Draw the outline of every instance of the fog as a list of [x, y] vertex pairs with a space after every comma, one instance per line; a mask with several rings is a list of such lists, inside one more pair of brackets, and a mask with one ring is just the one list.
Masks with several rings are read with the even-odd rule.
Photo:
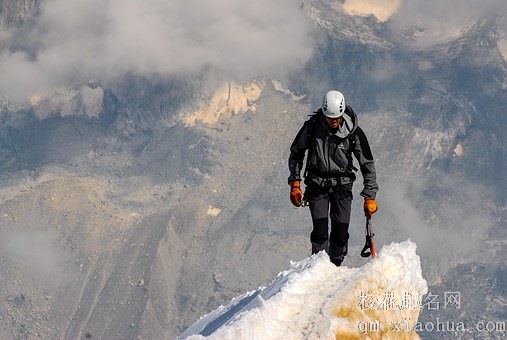
[[42, 3], [39, 18], [23, 27], [0, 31], [0, 93], [15, 100], [21, 100], [33, 94], [56, 86], [91, 80], [109, 82], [120, 76], [130, 73], [145, 76], [191, 74], [210, 68], [225, 78], [241, 80], [255, 77], [260, 74], [273, 75], [296, 70], [304, 65], [311, 56], [313, 45], [309, 20], [299, 8], [299, 3], [287, 0], [273, 2], [265, 0], [259, 2], [227, 0], [201, 1], [174, 1], [152, 0], [143, 2], [111, 0], [105, 1], [50, 0]]
[[[309, 18], [302, 9], [304, 2], [285, 0], [275, 1], [262, 0], [254, 2], [242, 0], [184, 1], [151, 0], [142, 2], [131, 0], [92, 0], [84, 2], [75, 0], [48, 0], [41, 3], [39, 16], [20, 27], [0, 28], [0, 93], [11, 100], [19, 101], [56, 87], [96, 80], [106, 84], [126, 74], [168, 76], [198, 74], [212, 69], [215, 77], [228, 80], [247, 81], [265, 75], [273, 78], [282, 77], [303, 67], [315, 51], [316, 41]], [[499, 16], [507, 11], [507, 4], [502, 0], [435, 1], [422, 1], [411, 0], [399, 1], [385, 0], [382, 9], [374, 3], [361, 0], [349, 0], [345, 3], [347, 11], [351, 8], [363, 14], [374, 13], [383, 21], [390, 18], [389, 25], [396, 32], [403, 32], [416, 26], [421, 32], [414, 42], [420, 47], [451, 38], [485, 14], [495, 13]]]
[[[5, 230], [9, 227], [2, 223], [1, 243], [4, 250], [2, 254], [17, 268], [16, 271], [23, 272], [32, 277], [36, 277], [43, 280], [40, 282], [56, 284], [65, 277], [64, 272], [64, 257], [57, 245], [57, 234], [52, 230], [30, 231], [23, 231]], [[32, 227], [36, 223], [32, 221], [31, 223]]]
[[[440, 279], [442, 274], [458, 263], [479, 262], [487, 261], [487, 257], [477, 256], [485, 246], [484, 241], [487, 237], [488, 232], [495, 224], [490, 207], [492, 202], [488, 199], [486, 189], [475, 184], [457, 183], [449, 174], [440, 174], [441, 188], [431, 187], [430, 192], [423, 187], [429, 184], [425, 181], [415, 181], [408, 178], [407, 182], [396, 179], [389, 179], [382, 184], [378, 199], [380, 212], [374, 219], [379, 246], [394, 240], [410, 239], [418, 245], [418, 250], [423, 259], [423, 270], [426, 278], [431, 284]], [[431, 172], [437, 176], [438, 171]]]

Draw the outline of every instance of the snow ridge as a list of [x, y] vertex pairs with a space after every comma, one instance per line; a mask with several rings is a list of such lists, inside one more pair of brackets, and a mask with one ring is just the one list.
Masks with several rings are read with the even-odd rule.
[[[325, 253], [319, 253], [299, 262], [292, 263], [288, 269], [280, 273], [270, 285], [233, 299], [228, 306], [222, 306], [199, 320], [182, 333], [178, 339], [196, 340], [201, 339], [330, 339], [353, 337], [368, 334], [372, 339], [392, 335], [401, 335], [405, 338], [419, 338], [412, 329], [419, 316], [420, 299], [427, 291], [427, 283], [422, 277], [419, 257], [416, 253], [416, 245], [410, 241], [394, 243], [383, 248], [376, 258], [360, 268], [334, 267]], [[403, 322], [404, 329], [391, 327]]]

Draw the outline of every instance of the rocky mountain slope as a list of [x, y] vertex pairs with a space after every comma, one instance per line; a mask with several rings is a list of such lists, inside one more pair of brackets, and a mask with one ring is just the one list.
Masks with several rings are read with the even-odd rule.
[[[289, 206], [286, 164], [290, 142], [309, 113], [318, 107], [322, 93], [329, 88], [340, 88], [359, 116], [360, 123], [370, 139], [379, 172], [379, 212], [374, 219], [378, 245], [411, 238], [418, 246], [424, 275], [434, 292], [461, 290], [469, 306], [462, 312], [468, 320], [505, 318], [505, 210], [505, 149], [506, 63], [498, 45], [497, 25], [492, 20], [481, 20], [454, 39], [422, 49], [413, 45], [414, 35], [422, 30], [418, 26], [402, 35], [390, 30], [389, 22], [380, 22], [373, 17], [350, 16], [326, 0], [303, 4], [302, 9], [313, 21], [319, 47], [303, 71], [294, 73], [280, 82], [263, 76], [251, 83], [227, 82], [208, 91], [202, 75], [170, 78], [126, 75], [113, 84], [89, 81], [45, 97], [33, 98], [30, 105], [18, 105], [4, 97], [0, 103], [0, 232], [1, 240], [0, 335], [9, 338], [173, 338], [202, 315], [235, 296], [266, 284], [291, 261], [309, 256], [310, 217], [308, 211]], [[344, 264], [355, 267], [365, 262], [358, 255], [364, 241], [360, 199], [354, 200], [350, 254]], [[0, 2], [3, 22], [18, 23], [5, 11], [13, 2]], [[435, 310], [421, 316], [432, 321]], [[483, 300], [493, 301], [499, 299], [483, 310]], [[38, 2], [26, 2], [29, 8], [37, 8]], [[354, 190], [360, 191], [360, 177]], [[22, 13], [23, 5], [12, 13]]]

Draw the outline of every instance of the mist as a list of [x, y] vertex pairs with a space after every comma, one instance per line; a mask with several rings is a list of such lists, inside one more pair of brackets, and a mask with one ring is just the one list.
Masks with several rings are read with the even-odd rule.
[[[391, 178], [382, 183], [382, 190], [379, 196], [379, 202], [381, 213], [375, 217], [379, 244], [388, 244], [393, 241], [399, 241], [409, 239], [417, 244], [419, 253], [423, 259], [423, 269], [427, 280], [432, 283], [441, 279], [441, 275], [458, 263], [481, 262], [486, 261], [486, 256], [478, 256], [484, 248], [488, 232], [495, 224], [491, 208], [492, 202], [487, 196], [487, 189], [478, 185], [470, 183], [460, 183], [447, 174], [439, 173], [440, 184], [429, 186], [426, 181], [409, 181]], [[439, 171], [432, 171], [436, 176]]]
[[56, 233], [51, 230], [42, 230], [28, 232], [26, 231], [8, 231], [2, 228], [2, 241], [3, 255], [7, 257], [11, 263], [15, 264], [18, 270], [28, 277], [37, 278], [38, 283], [57, 283], [64, 278], [64, 259], [59, 248], [57, 246]]
[[142, 2], [111, 0], [103, 1], [49, 0], [41, 4], [40, 15], [24, 26], [0, 30], [0, 93], [12, 100], [23, 100], [27, 97], [47, 89], [92, 80], [108, 83], [125, 74], [169, 76], [191, 74], [211, 69], [225, 78], [241, 80], [254, 78], [264, 74], [275, 75], [294, 71], [302, 67], [311, 56], [314, 44], [309, 20], [299, 8], [299, 3], [288, 0], [274, 2], [263, 0], [257, 2], [228, 0], [200, 1], [174, 1], [152, 0]]
[[[23, 101], [28, 97], [51, 91], [60, 86], [73, 86], [92, 81], [98, 81], [106, 86], [127, 74], [164, 77], [196, 75], [212, 70], [211, 74], [224, 80], [247, 82], [266, 75], [272, 78], [282, 77], [303, 68], [313, 55], [317, 42], [310, 19], [300, 8], [301, 3], [289, 0], [252, 2], [243, 0], [183, 1], [150, 0], [145, 2], [112, 0], [100, 1], [48, 0], [41, 3], [38, 16], [20, 26], [0, 29], [0, 95], [14, 101]], [[384, 1], [393, 12], [387, 25], [397, 34], [416, 27], [420, 32], [413, 44], [419, 48], [455, 37], [479, 18], [493, 13], [500, 17], [507, 12], [507, 4], [501, 0], [425, 1], [406, 0], [398, 2]], [[367, 14], [369, 5], [374, 13], [377, 7], [366, 2], [348, 0], [346, 6], [359, 6]], [[500, 25], [507, 26], [505, 19]]]

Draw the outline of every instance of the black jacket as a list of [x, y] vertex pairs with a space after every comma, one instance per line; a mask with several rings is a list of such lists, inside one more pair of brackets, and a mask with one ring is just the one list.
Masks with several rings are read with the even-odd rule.
[[358, 125], [358, 119], [351, 107], [347, 106], [343, 116], [343, 120], [338, 130], [333, 132], [328, 126], [324, 116], [321, 111], [305, 122], [292, 143], [288, 162], [290, 174], [288, 181], [301, 180], [301, 172], [306, 151], [308, 151], [305, 175], [305, 182], [311, 181], [321, 186], [327, 178], [350, 178], [354, 181], [352, 153], [358, 161], [363, 178], [364, 187], [360, 195], [374, 199], [378, 188], [374, 161], [366, 135]]

